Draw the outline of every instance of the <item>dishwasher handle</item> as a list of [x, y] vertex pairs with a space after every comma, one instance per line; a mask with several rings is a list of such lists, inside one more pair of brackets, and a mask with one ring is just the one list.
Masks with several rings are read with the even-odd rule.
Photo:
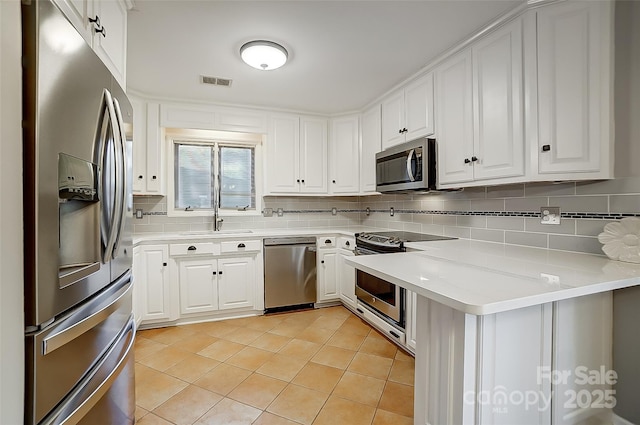
[[307, 249], [310, 252], [317, 252], [317, 247], [315, 246], [308, 246]]

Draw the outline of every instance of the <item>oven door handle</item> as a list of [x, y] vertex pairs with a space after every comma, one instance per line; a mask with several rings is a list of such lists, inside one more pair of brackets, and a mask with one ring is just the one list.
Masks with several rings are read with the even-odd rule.
[[414, 157], [415, 153], [415, 149], [411, 149], [407, 157], [407, 161], [406, 165], [407, 169], [407, 173], [411, 182], [415, 182], [415, 177], [413, 174], [411, 163], [412, 163], [412, 158]]

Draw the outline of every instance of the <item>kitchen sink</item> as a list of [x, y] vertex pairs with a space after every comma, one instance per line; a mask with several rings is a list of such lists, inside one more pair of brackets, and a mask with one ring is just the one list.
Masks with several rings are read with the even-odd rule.
[[252, 230], [246, 229], [238, 229], [234, 230], [227, 230], [215, 231], [211, 230], [199, 231], [185, 232], [179, 234], [183, 235], [214, 235], [239, 234], [243, 234], [252, 233]]

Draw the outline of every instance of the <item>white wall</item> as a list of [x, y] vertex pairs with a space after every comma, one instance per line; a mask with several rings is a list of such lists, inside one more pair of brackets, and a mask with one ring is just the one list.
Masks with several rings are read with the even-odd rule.
[[20, 63], [21, 51], [20, 2], [16, 0], [0, 0], [0, 195], [0, 267], [0, 424], [21, 424], [23, 420], [24, 367], [23, 281], [22, 183], [21, 117], [21, 70]]

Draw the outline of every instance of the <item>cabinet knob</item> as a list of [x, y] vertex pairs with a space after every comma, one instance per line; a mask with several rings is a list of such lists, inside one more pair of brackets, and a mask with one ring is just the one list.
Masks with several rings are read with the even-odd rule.
[[350, 242], [348, 241], [346, 241], [345, 244], [345, 246], [350, 246]]
[[464, 162], [465, 164], [469, 164], [471, 161], [470, 159], [466, 158], [465, 157]]
[[471, 161], [474, 162], [478, 161], [478, 158], [476, 156], [472, 156]]
[[104, 26], [99, 29], [98, 28], [94, 29], [94, 32], [97, 34], [102, 34], [103, 37], [106, 38], [106, 28]]
[[213, 275], [217, 275], [217, 271], [213, 271]]
[[166, 267], [167, 265], [167, 263], [165, 262], [163, 262], [163, 266]]
[[218, 274], [221, 275], [223, 274], [223, 271], [219, 271]]
[[100, 19], [98, 15], [96, 15], [95, 18], [88, 18], [89, 23], [94, 23], [98, 29], [101, 25], [100, 24]]
[[300, 181], [303, 183], [305, 183], [305, 180], [303, 179]]
[[236, 247], [240, 248], [244, 248], [247, 246], [243, 243], [241, 243]]
[[321, 260], [321, 264], [324, 264], [326, 262], [323, 260]]
[[402, 132], [404, 133], [409, 131], [408, 130], [407, 128], [403, 128]]
[[138, 178], [139, 179], [143, 179], [143, 175], [139, 175]]
[[326, 239], [325, 242], [325, 244], [330, 244], [331, 242], [331, 240], [330, 239]]
[[152, 175], [152, 179], [155, 180], [158, 178], [154, 175], [153, 177]]
[[335, 185], [336, 181], [337, 180], [332, 180], [332, 184], [333, 182]]
[[403, 130], [401, 129], [399, 129], [398, 133], [399, 131], [399, 134], [402, 134]]
[[551, 150], [551, 146], [547, 144], [548, 145], [543, 145], [542, 147], [542, 151], [545, 152], [549, 151]]
[[296, 182], [299, 183], [301, 182], [300, 179], [297, 179]]
[[189, 246], [188, 249], [188, 251], [195, 251], [197, 248], [194, 246]]

